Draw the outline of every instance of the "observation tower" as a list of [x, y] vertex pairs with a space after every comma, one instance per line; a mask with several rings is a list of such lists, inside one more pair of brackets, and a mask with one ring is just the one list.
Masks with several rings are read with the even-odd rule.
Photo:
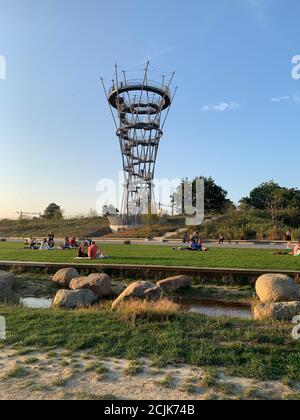
[[158, 152], [160, 142], [163, 136], [163, 131], [177, 88], [172, 92], [171, 86], [175, 73], [171, 73], [168, 77], [161, 75], [159, 80], [154, 81], [149, 68], [150, 64], [148, 61], [144, 70], [139, 72], [138, 77], [133, 79], [128, 76], [128, 71], [120, 70], [116, 64], [115, 69], [115, 77], [108, 88], [102, 78], [101, 80], [116, 128], [116, 134], [119, 140], [122, 157], [124, 174], [124, 191], [120, 215], [110, 216], [111, 225], [119, 230], [138, 225], [143, 224], [143, 215], [150, 215], [156, 212], [153, 183]]

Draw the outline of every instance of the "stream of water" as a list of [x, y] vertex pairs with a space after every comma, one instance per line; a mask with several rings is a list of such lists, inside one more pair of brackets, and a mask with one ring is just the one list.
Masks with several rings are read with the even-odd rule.
[[[237, 304], [230, 303], [211, 300], [184, 300], [180, 305], [184, 311], [208, 316], [211, 317], [230, 317], [244, 319], [252, 319], [253, 317], [252, 311], [250, 306], [240, 304], [236, 303]], [[48, 298], [37, 298], [31, 297], [29, 298], [23, 298], [22, 302], [25, 307], [35, 309], [47, 309], [51, 308], [52, 303], [52, 299]]]

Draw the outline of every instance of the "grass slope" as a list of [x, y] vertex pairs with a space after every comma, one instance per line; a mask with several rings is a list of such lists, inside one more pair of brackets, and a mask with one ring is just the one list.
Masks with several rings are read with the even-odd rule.
[[95, 218], [78, 218], [74, 219], [52, 220], [37, 219], [29, 220], [5, 220], [7, 219], [0, 220], [0, 237], [43, 237], [47, 236], [49, 232], [53, 232], [57, 237], [74, 236], [80, 237], [83, 236], [101, 236], [110, 233], [110, 230], [107, 218], [93, 217]]
[[[235, 249], [223, 248], [214, 248], [206, 253], [195, 253], [184, 251], [175, 251], [170, 247], [147, 245], [134, 245], [128, 246], [111, 244], [113, 245], [104, 245], [103, 248], [110, 257], [109, 259], [100, 261], [101, 264], [120, 264], [178, 266], [195, 267], [223, 268], [256, 269], [279, 270], [300, 270], [300, 257], [274, 255], [272, 250]], [[62, 251], [36, 251], [24, 250], [22, 244], [18, 243], [2, 243], [0, 246], [0, 261], [19, 261], [42, 262], [71, 263], [82, 263], [86, 264], [95, 262], [88, 260], [73, 260], [76, 255], [76, 250]]]

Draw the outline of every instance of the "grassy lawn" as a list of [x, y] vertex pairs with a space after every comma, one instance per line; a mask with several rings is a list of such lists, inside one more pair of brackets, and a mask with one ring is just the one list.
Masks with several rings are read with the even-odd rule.
[[[103, 245], [103, 249], [110, 257], [109, 259], [100, 261], [101, 264], [118, 264], [178, 266], [195, 267], [255, 269], [280, 270], [300, 270], [300, 259], [292, 256], [287, 256], [273, 255], [274, 251], [270, 250], [237, 249], [219, 248], [215, 248], [206, 253], [195, 253], [184, 251], [175, 251], [169, 247], [145, 245], [134, 245], [128, 246], [111, 244], [113, 245]], [[24, 250], [22, 244], [18, 243], [2, 243], [0, 246], [0, 261], [21, 261], [44, 262], [69, 263], [96, 263], [88, 260], [73, 260], [76, 255], [76, 250], [66, 251], [36, 251]]]
[[300, 343], [293, 340], [291, 336], [292, 325], [284, 323], [265, 323], [250, 321], [208, 318], [189, 314], [177, 314], [167, 321], [145, 321], [139, 320], [134, 323], [123, 321], [118, 313], [112, 313], [109, 304], [105, 304], [98, 308], [76, 311], [19, 309], [0, 306], [0, 314], [6, 317], [8, 332], [7, 340], [0, 343], [0, 348], [14, 347], [24, 354], [30, 349], [53, 351], [58, 348], [73, 352], [90, 348], [91, 352], [101, 357], [127, 358], [132, 361], [142, 357], [150, 358], [155, 365], [161, 367], [171, 364], [187, 363], [197, 366], [216, 368], [223, 368], [234, 375], [260, 379], [279, 379], [289, 381], [300, 380]]

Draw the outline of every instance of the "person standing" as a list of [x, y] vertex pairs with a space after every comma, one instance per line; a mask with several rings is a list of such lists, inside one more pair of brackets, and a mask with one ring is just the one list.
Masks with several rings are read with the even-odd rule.
[[223, 234], [220, 234], [219, 237], [219, 245], [223, 245], [224, 243], [225, 238]]
[[287, 249], [292, 249], [292, 233], [290, 229], [286, 232], [285, 236], [286, 238], [285, 237], [287, 244]]

